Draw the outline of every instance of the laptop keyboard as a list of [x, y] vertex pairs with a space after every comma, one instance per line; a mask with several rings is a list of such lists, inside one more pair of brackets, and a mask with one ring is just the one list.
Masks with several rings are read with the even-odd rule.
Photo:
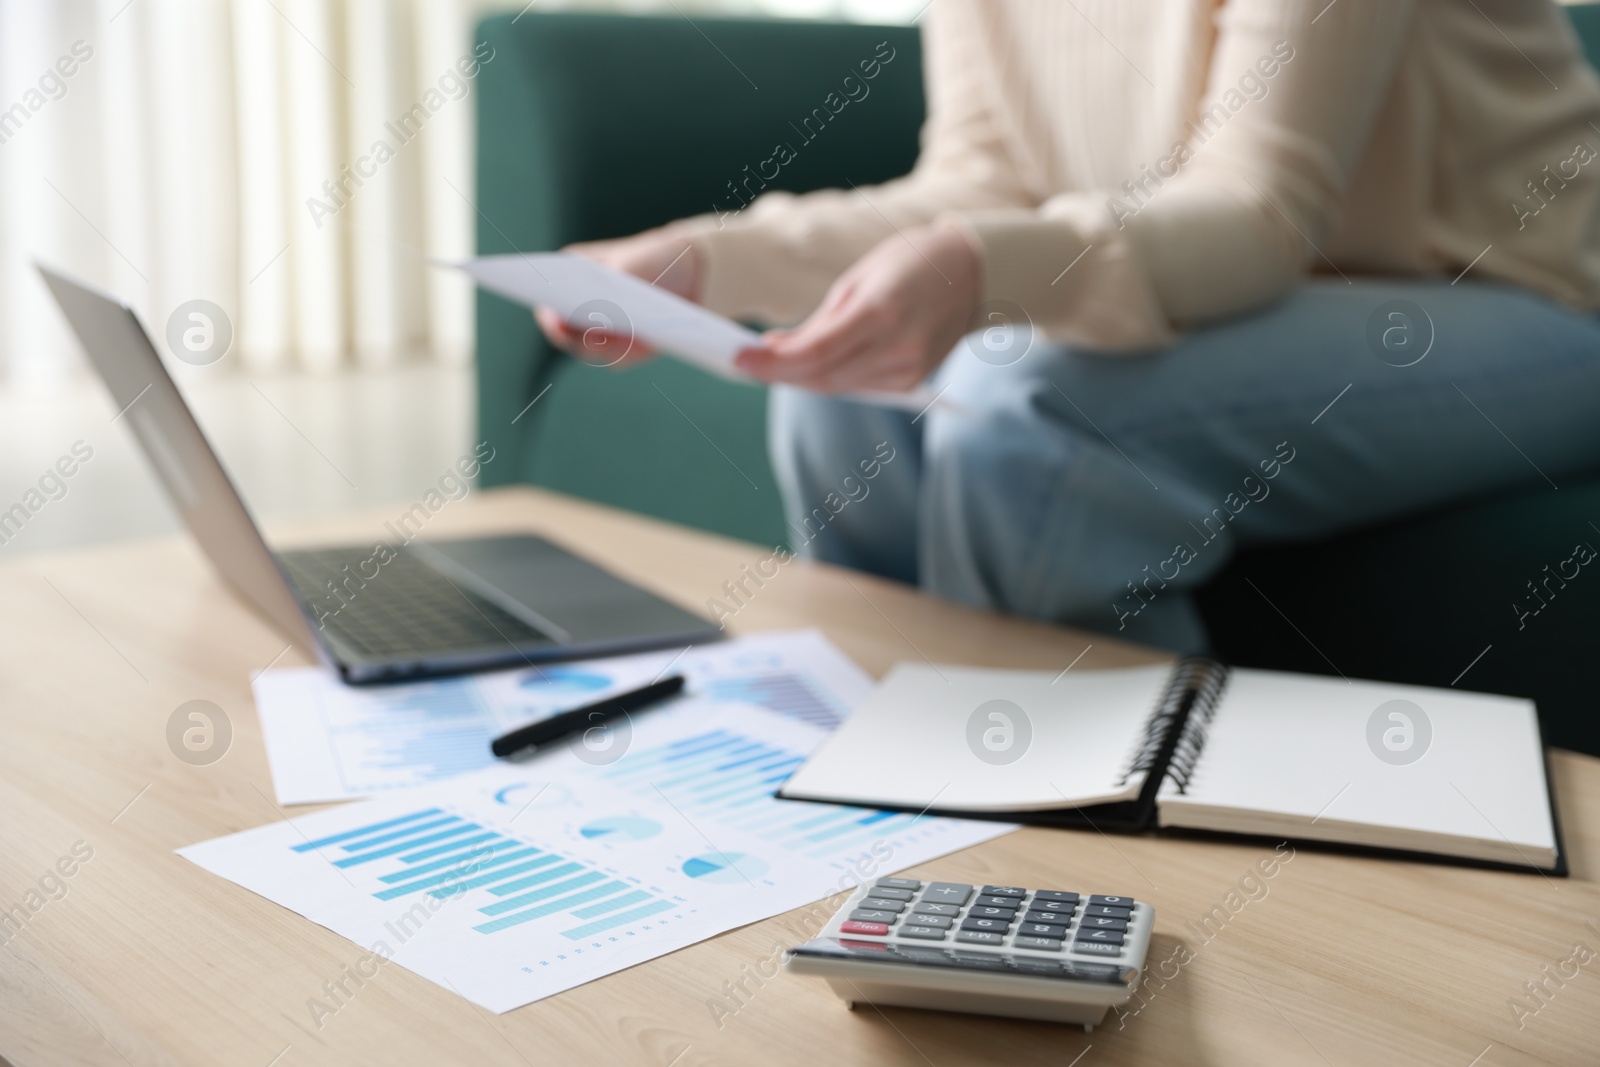
[[[337, 548], [283, 552], [278, 555], [299, 593], [325, 631], [364, 656], [375, 658], [427, 658], [489, 647], [547, 643], [550, 636], [492, 602], [452, 582], [443, 574], [404, 552], [379, 567], [367, 549]], [[377, 567], [376, 577], [364, 577]]]

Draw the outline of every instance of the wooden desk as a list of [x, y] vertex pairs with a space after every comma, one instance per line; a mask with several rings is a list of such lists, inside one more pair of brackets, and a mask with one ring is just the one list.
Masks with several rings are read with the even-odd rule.
[[[365, 950], [173, 855], [174, 848], [280, 819], [247, 684], [252, 671], [308, 660], [229, 595], [188, 541], [170, 540], [16, 560], [0, 567], [0, 905], [10, 910], [81, 840], [94, 852], [0, 948], [0, 1053], [16, 1064], [179, 1064], [296, 1067], [302, 1064], [676, 1064], [1082, 1064], [1431, 1064], [1482, 1067], [1600, 1060], [1600, 957], [1534, 1002], [1523, 985], [1560, 968], [1579, 942], [1600, 953], [1600, 760], [1558, 753], [1554, 763], [1574, 878], [1566, 880], [1300, 852], [1213, 935], [1196, 932], [1269, 848], [1027, 829], [915, 870], [975, 882], [1117, 886], [1151, 901], [1159, 913], [1151, 963], [1192, 955], [1138, 1011], [1087, 1034], [1076, 1028], [890, 1009], [849, 1011], [821, 985], [771, 974], [777, 951], [807, 937], [833, 909], [807, 908], [742, 929], [500, 1017], [398, 967], [384, 969], [317, 1030], [305, 1002]], [[732, 620], [737, 631], [816, 625], [873, 673], [910, 658], [1061, 669], [1086, 649], [1086, 636], [954, 608], [863, 576], [795, 562]], [[697, 607], [766, 551], [526, 489], [454, 502], [432, 520], [428, 533], [534, 530], [578, 548], [635, 580]], [[182, 763], [168, 750], [164, 728], [175, 706], [202, 697], [227, 710], [235, 733], [227, 756], [205, 768]], [[1079, 669], [1148, 662], [1152, 654], [1096, 636]], [[303, 539], [376, 537], [386, 513], [295, 531]]]

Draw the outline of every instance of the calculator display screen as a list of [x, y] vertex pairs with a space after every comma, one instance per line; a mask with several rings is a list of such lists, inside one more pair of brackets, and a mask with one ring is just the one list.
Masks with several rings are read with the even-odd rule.
[[1072, 960], [1058, 960], [1010, 953], [913, 946], [843, 938], [820, 938], [791, 950], [794, 955], [825, 959], [857, 961], [911, 967], [932, 967], [972, 971], [983, 971], [1058, 980], [1116, 985], [1128, 985], [1137, 973], [1134, 969], [1116, 965]]

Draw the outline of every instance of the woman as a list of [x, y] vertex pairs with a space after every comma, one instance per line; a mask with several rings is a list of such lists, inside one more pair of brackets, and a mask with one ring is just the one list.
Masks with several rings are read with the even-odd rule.
[[[928, 118], [915, 171], [883, 186], [795, 195], [769, 192], [735, 215], [701, 217], [576, 250], [744, 320], [791, 323], [739, 358], [745, 370], [771, 383], [772, 451], [792, 530], [885, 442], [894, 450], [867, 503], [841, 511], [804, 549], [822, 558], [911, 582], [948, 599], [1114, 632], [1184, 652], [1203, 649], [1206, 636], [1188, 593], [1217, 571], [1237, 546], [1314, 538], [1519, 483], [1552, 481], [1600, 462], [1600, 161], [1600, 88], [1559, 8], [1539, 0], [936, 0], [924, 16]], [[919, 414], [828, 395], [846, 390], [906, 390], [929, 377], [941, 400]], [[541, 313], [540, 323], [556, 343], [603, 356], [617, 344]]]

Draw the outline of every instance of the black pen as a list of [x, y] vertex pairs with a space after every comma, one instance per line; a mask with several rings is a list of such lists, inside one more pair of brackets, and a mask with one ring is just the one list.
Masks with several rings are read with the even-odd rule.
[[675, 676], [556, 715], [510, 732], [492, 741], [491, 750], [496, 757], [505, 757], [531, 746], [544, 746], [571, 733], [601, 725], [617, 716], [644, 709], [681, 691], [686, 683], [682, 675]]

